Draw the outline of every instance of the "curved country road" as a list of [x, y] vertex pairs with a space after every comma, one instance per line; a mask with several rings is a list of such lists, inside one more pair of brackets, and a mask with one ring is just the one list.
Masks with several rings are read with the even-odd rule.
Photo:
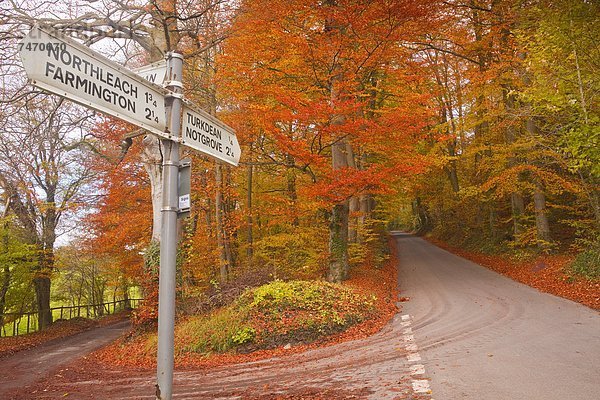
[[600, 399], [600, 313], [574, 302], [543, 293], [502, 276], [409, 235], [398, 235], [400, 261], [400, 281], [403, 295], [412, 299], [405, 303], [404, 311], [414, 316], [413, 329], [427, 372], [430, 377], [434, 397], [438, 399], [516, 400], [581, 400]]
[[[369, 338], [273, 359], [206, 370], [178, 370], [175, 374], [174, 399], [273, 399], [277, 398], [294, 399], [457, 400], [461, 399], [488, 400], [581, 400], [596, 399], [600, 390], [600, 314], [581, 305], [543, 293], [512, 281], [409, 235], [399, 234], [397, 240], [399, 250], [401, 295], [411, 299], [402, 303], [403, 310], [379, 333]], [[94, 371], [79, 371], [73, 363], [71, 368], [52, 371], [46, 379], [34, 386], [21, 388], [12, 398], [25, 399], [154, 399], [154, 371], [136, 371], [99, 367]]]

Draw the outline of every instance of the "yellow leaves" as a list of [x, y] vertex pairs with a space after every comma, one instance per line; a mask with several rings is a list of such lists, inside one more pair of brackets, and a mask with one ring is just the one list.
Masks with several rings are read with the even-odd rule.
[[554, 194], [560, 194], [566, 191], [573, 193], [577, 193], [581, 192], [581, 187], [550, 170], [546, 170], [536, 166], [535, 165], [519, 165], [503, 170], [499, 175], [489, 178], [481, 187], [482, 191], [494, 190], [496, 197], [503, 197], [519, 191], [523, 191], [532, 193], [535, 189], [534, 180], [539, 180], [547, 192]]
[[473, 185], [469, 186], [462, 186], [459, 191], [458, 194], [461, 198], [465, 199], [466, 198], [476, 198], [480, 197], [484, 190], [480, 187], [476, 185]]

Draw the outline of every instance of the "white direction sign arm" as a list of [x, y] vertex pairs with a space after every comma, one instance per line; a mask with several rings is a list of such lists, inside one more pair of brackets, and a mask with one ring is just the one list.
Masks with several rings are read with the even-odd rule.
[[166, 116], [164, 98], [168, 93], [166, 90], [145, 80], [126, 68], [94, 52], [87, 47], [51, 29], [34, 26], [19, 45], [19, 51], [28, 77], [33, 85], [78, 103], [124, 120], [163, 137], [170, 138], [166, 130]]
[[209, 114], [201, 110], [196, 108], [190, 102], [184, 102], [182, 121], [181, 138], [181, 143], [186, 146], [230, 164], [236, 166], [238, 165], [241, 153], [241, 150], [233, 129], [228, 126]]
[[162, 60], [145, 66], [133, 69], [133, 72], [142, 77], [150, 82], [160, 85], [164, 83], [166, 75], [167, 69], [166, 61]]

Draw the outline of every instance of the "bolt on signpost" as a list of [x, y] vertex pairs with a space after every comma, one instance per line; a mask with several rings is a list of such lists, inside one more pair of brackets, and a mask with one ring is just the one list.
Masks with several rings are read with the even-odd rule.
[[[168, 53], [166, 65], [160, 62], [138, 69], [140, 76], [52, 29], [35, 25], [19, 44], [19, 52], [30, 83], [44, 90], [68, 99], [81, 105], [121, 119], [146, 130], [160, 138], [163, 157], [163, 192], [161, 210], [161, 228], [159, 290], [157, 375], [156, 394], [157, 400], [172, 400], [174, 357], [174, 337], [177, 237], [177, 218], [188, 216], [190, 209], [190, 160], [180, 162], [179, 143], [204, 154], [237, 167], [241, 152], [234, 130], [187, 101], [184, 108], [182, 92], [183, 56], [177, 53]], [[153, 83], [165, 76], [164, 88]], [[184, 116], [182, 133], [182, 111]]]

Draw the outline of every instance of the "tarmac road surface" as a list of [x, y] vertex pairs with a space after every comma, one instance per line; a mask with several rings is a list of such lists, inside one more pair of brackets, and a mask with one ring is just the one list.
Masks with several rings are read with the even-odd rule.
[[65, 338], [57, 339], [7, 357], [0, 359], [0, 399], [5, 399], [9, 397], [8, 393], [16, 389], [22, 388], [35, 383], [45, 377], [48, 373], [81, 357], [113, 341], [130, 328], [130, 321], [126, 320], [102, 327], [93, 329]]
[[400, 233], [397, 237], [400, 260], [399, 278], [402, 295], [411, 299], [404, 303], [404, 311], [413, 317], [412, 327], [425, 370], [430, 379], [432, 398], [452, 400], [468, 399], [487, 400], [585, 400], [600, 399], [600, 313], [571, 301], [540, 292], [447, 252], [419, 238]]

